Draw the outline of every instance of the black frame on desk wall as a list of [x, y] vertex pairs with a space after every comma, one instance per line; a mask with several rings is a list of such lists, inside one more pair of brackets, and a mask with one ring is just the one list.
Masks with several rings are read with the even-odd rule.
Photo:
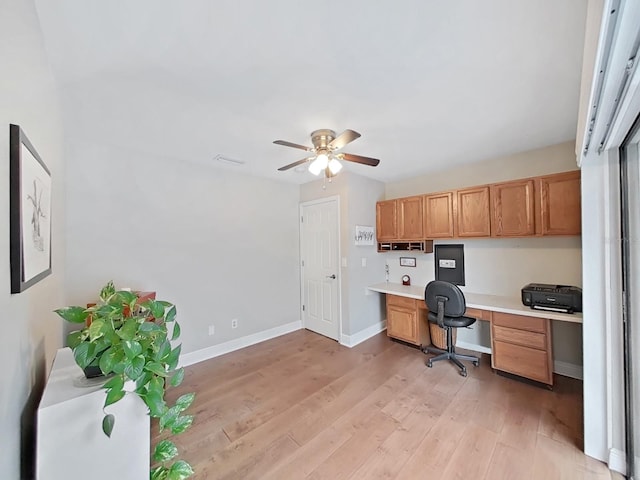
[[21, 128], [13, 123], [10, 127], [10, 259], [11, 271], [11, 293], [20, 293], [52, 273], [51, 262], [51, 213], [52, 209], [51, 194], [51, 173]]

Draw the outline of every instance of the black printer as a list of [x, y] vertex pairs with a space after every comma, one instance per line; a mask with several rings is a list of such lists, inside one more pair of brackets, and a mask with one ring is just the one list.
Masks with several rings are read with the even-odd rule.
[[582, 290], [578, 287], [572, 286], [531, 283], [523, 287], [521, 291], [522, 301], [524, 305], [534, 309], [546, 310], [565, 313], [582, 312]]

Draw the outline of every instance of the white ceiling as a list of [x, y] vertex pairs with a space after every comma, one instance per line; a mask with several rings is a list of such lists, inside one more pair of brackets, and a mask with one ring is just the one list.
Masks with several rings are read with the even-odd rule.
[[[277, 172], [277, 168], [305, 157], [305, 152], [272, 144], [277, 138], [311, 146], [309, 132], [329, 127], [339, 133], [348, 127], [363, 135], [342, 151], [382, 159], [376, 168], [347, 163], [345, 169], [386, 182], [452, 166], [555, 144], [575, 138], [586, 6], [585, 0], [400, 0], [396, 1], [350, 0], [226, 0], [128, 0], [35, 0], [50, 61], [60, 85], [66, 118], [74, 128], [73, 138], [89, 139], [181, 161], [197, 161], [240, 172], [299, 183], [316, 179], [309, 172]], [[246, 162], [243, 166], [225, 166], [212, 160], [218, 154]]]

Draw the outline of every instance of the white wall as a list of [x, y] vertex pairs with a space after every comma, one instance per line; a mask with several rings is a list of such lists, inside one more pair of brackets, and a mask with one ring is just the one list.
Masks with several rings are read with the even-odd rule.
[[[66, 284], [70, 303], [82, 304], [95, 299], [100, 287], [112, 278], [118, 287], [157, 291], [158, 298], [175, 303], [182, 330], [183, 353], [193, 352], [299, 320], [298, 231], [298, 186], [226, 171], [180, 159], [159, 158], [110, 145], [107, 137], [102, 144], [80, 142], [70, 136], [67, 174], [68, 210], [67, 238], [69, 254]], [[84, 118], [69, 119], [80, 130]], [[231, 329], [231, 319], [238, 319], [238, 329]], [[208, 335], [209, 325], [214, 325], [215, 335]]]
[[[581, 237], [537, 237], [533, 238], [499, 239], [461, 239], [439, 240], [433, 244], [464, 244], [466, 286], [461, 289], [467, 292], [503, 295], [519, 298], [521, 288], [529, 282], [582, 286]], [[572, 141], [540, 149], [500, 158], [487, 160], [463, 167], [435, 172], [431, 174], [385, 185], [387, 199], [440, 191], [578, 169]], [[582, 330], [580, 325], [560, 322], [552, 322], [554, 361], [566, 363], [567, 372], [579, 376], [582, 363]], [[424, 285], [435, 278], [433, 254], [393, 253], [385, 253], [390, 269], [390, 281], [400, 283], [402, 274], [409, 274], [413, 285]], [[471, 330], [461, 330], [458, 334], [459, 341], [489, 347], [488, 325], [480, 323]], [[399, 256], [417, 257], [417, 267], [399, 267]]]
[[[48, 371], [56, 351], [62, 344], [61, 320], [51, 310], [63, 305], [63, 288], [65, 251], [64, 236], [64, 171], [61, 118], [59, 111], [58, 97], [43, 45], [37, 16], [32, 0], [6, 0], [0, 3], [0, 63], [2, 70], [0, 77], [0, 187], [0, 221], [3, 233], [0, 237], [0, 307], [3, 333], [0, 337], [0, 440], [0, 479], [32, 478], [34, 462], [33, 451], [35, 413]], [[10, 295], [9, 232], [9, 123], [20, 125], [52, 173], [52, 274], [20, 294]], [[21, 473], [21, 458], [24, 465]]]
[[[385, 318], [383, 300], [376, 294], [367, 290], [366, 286], [384, 281], [384, 258], [377, 253], [377, 246], [354, 246], [355, 225], [375, 226], [376, 220], [375, 202], [383, 198], [384, 192], [384, 184], [350, 172], [342, 172], [330, 182], [320, 179], [300, 186], [300, 201], [304, 202], [335, 195], [340, 196], [340, 246], [343, 265], [341, 269], [342, 343], [351, 345], [360, 341], [375, 330]], [[362, 266], [363, 258], [366, 263], [366, 267]]]

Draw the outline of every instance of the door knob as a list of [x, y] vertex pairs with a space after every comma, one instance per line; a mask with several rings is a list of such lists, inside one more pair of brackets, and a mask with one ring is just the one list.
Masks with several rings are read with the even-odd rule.
[[326, 277], [326, 278], [335, 279], [336, 279], [336, 275], [334, 274], [331, 275]]

